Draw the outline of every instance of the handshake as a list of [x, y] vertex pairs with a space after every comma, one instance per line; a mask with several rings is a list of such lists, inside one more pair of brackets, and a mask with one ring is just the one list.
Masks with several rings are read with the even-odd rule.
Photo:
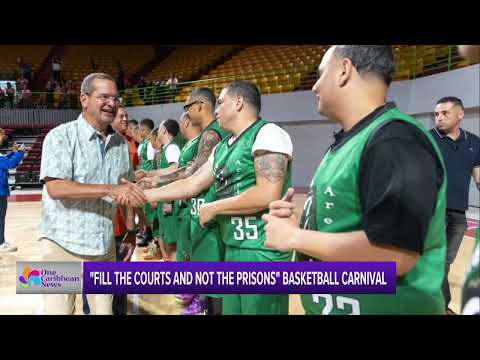
[[[120, 205], [135, 207], [140, 207], [147, 203], [148, 200], [144, 192], [144, 190], [155, 188], [159, 185], [159, 176], [148, 177], [146, 172], [142, 170], [138, 170], [135, 173], [136, 184], [122, 178], [120, 184], [113, 186], [109, 194], [109, 195], [114, 201]], [[151, 205], [156, 208], [156, 203]]]
[[117, 204], [125, 206], [134, 207], [141, 207], [148, 202], [148, 200], [144, 192], [144, 189], [138, 184], [133, 183], [125, 179], [121, 179], [120, 184], [112, 186], [108, 196], [114, 200]]

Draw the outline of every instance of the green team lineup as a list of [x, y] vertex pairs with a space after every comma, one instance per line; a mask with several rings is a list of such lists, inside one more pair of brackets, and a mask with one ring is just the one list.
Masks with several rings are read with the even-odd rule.
[[[115, 80], [108, 74], [92, 73], [83, 80], [81, 92], [82, 114], [73, 125], [63, 124], [46, 135], [42, 152], [51, 154], [49, 162], [42, 160], [41, 180], [45, 182], [42, 227], [50, 261], [70, 261], [84, 249], [77, 240], [58, 242], [52, 240], [63, 235], [56, 224], [61, 213], [78, 201], [110, 198], [101, 208], [87, 208], [91, 213], [106, 211], [115, 214], [113, 229], [123, 224], [123, 231], [114, 230], [115, 248], [110, 250], [104, 243], [82, 254], [81, 261], [130, 261], [136, 246], [140, 246], [145, 260], [168, 262], [310, 262], [394, 262], [396, 271], [396, 294], [300, 294], [301, 307], [306, 315], [443, 315], [452, 313], [448, 274], [460, 245], [449, 227], [453, 221], [465, 221], [470, 177], [480, 187], [480, 138], [460, 129], [457, 133], [469, 140], [468, 163], [462, 170], [454, 152], [459, 146], [452, 137], [466, 113], [462, 101], [448, 93], [434, 105], [435, 127], [431, 130], [388, 97], [395, 74], [394, 50], [388, 45], [336, 45], [328, 48], [317, 66], [311, 104], [318, 114], [338, 127], [325, 153], [302, 149], [315, 154], [317, 167], [312, 168], [303, 208], [299, 208], [293, 200], [297, 194], [294, 185], [295, 165], [303, 161], [299, 145], [279, 123], [262, 115], [262, 93], [254, 81], [236, 80], [224, 85], [217, 97], [209, 87], [199, 86], [188, 92], [179, 120], [165, 119], [157, 125], [148, 117], [136, 124], [128, 121], [128, 109], [119, 98]], [[289, 315], [290, 294], [279, 293], [249, 294], [199, 294], [175, 294], [175, 301], [184, 308], [183, 315]], [[333, 285], [386, 285], [385, 273], [355, 271], [342, 273], [309, 271], [279, 275], [274, 272], [249, 273], [244, 271], [235, 280], [238, 284], [304, 286]], [[99, 143], [104, 161], [113, 161], [103, 176], [121, 179], [120, 184], [82, 181], [68, 178], [75, 166], [86, 166], [75, 152], [93, 151], [87, 144], [76, 144], [71, 157], [55, 155], [58, 148], [67, 148], [66, 140], [83, 133]], [[478, 250], [480, 235], [477, 229], [475, 249], [462, 291], [462, 311], [471, 314], [480, 313], [478, 289]], [[118, 305], [126, 315], [126, 296], [83, 295], [83, 304], [92, 304], [94, 313], [111, 313]], [[50, 294], [45, 295], [47, 313], [70, 313], [73, 299]], [[172, 282], [173, 277], [166, 273], [151, 275], [137, 274], [140, 284]], [[117, 149], [116, 161], [108, 157], [117, 134], [124, 147]], [[451, 174], [461, 170], [467, 180], [455, 182]], [[460, 200], [450, 193], [466, 187]], [[72, 226], [82, 227], [82, 223], [69, 220]], [[458, 48], [469, 56], [471, 49]], [[182, 281], [195, 281], [189, 274]], [[141, 229], [137, 239], [136, 226]]]
[[[446, 239], [445, 235], [446, 185], [445, 167], [440, 149], [430, 133], [423, 125], [397, 108], [396, 104], [385, 101], [394, 70], [391, 48], [387, 46], [337, 46], [329, 49], [318, 68], [318, 80], [312, 89], [318, 100], [318, 112], [341, 124], [342, 130], [323, 158], [312, 180], [310, 190], [301, 215], [292, 202], [292, 166], [294, 151], [289, 135], [276, 125], [260, 117], [261, 106], [259, 89], [248, 81], [236, 81], [224, 88], [216, 101], [208, 89], [195, 89], [187, 99], [180, 127], [198, 127], [177, 160], [163, 161], [160, 168], [172, 171], [142, 173], [137, 184], [144, 189], [147, 204], [173, 203], [179, 213], [181, 237], [177, 237], [177, 258], [185, 261], [395, 261], [397, 268], [397, 291], [395, 295], [343, 295], [339, 298], [334, 295], [302, 295], [302, 304], [308, 314], [444, 314], [446, 306], [441, 290], [445, 274]], [[404, 195], [404, 208], [411, 199], [397, 188], [422, 191], [426, 186], [430, 187], [427, 210], [422, 209], [413, 214], [417, 218], [410, 226], [418, 230], [414, 240], [402, 244], [401, 234], [390, 236], [401, 223], [371, 224], [380, 220], [379, 208], [393, 205], [388, 195]], [[405, 173], [433, 170], [430, 185], [409, 177], [387, 190], [388, 184], [375, 184], [384, 188], [382, 193], [370, 191], [367, 186], [376, 170], [385, 166], [384, 159], [375, 156], [390, 139], [397, 152], [412, 154], [420, 160], [416, 163], [402, 159]], [[214, 302], [222, 314], [288, 314], [288, 295], [227, 295], [215, 297], [199, 295], [200, 301]], [[400, 143], [392, 140], [395, 132], [403, 133], [413, 144]], [[163, 124], [159, 131], [170, 133], [170, 147], [179, 130], [171, 131]], [[358, 64], [375, 62], [374, 58], [383, 63], [365, 70]], [[168, 225], [161, 218], [158, 226], [164, 229], [166, 238]], [[382, 283], [383, 278], [374, 276], [373, 282]], [[354, 278], [345, 281], [356, 283]]]

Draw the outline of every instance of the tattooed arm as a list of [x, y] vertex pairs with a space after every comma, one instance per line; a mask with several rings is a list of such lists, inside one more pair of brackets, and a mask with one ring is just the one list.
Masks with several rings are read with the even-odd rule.
[[184, 177], [187, 177], [192, 175], [206, 163], [211, 153], [214, 148], [221, 140], [221, 138], [216, 131], [212, 130], [208, 130], [202, 134], [199, 143], [197, 155], [194, 161], [186, 168]]
[[153, 171], [148, 173], [145, 177], [141, 177], [138, 183], [143, 189], [150, 189], [155, 188], [162, 184], [166, 184], [185, 178], [184, 176], [186, 167], [177, 168], [171, 167], [161, 170], [165, 170], [172, 169], [168, 174], [164, 172], [159, 175], [151, 175]]
[[214, 181], [213, 169], [211, 163], [207, 162], [192, 176], [172, 183], [157, 189], [149, 189], [144, 191], [144, 194], [147, 199], [147, 202], [159, 202], [157, 201], [169, 202], [174, 200], [187, 199], [195, 196], [211, 186]]
[[206, 163], [213, 149], [221, 140], [220, 136], [214, 130], [207, 130], [202, 136], [199, 141], [199, 145], [197, 155], [194, 161], [189, 166], [180, 168], [173, 171], [156, 170], [148, 172], [147, 177], [153, 177], [153, 179], [145, 181], [147, 182], [146, 188], [152, 188], [161, 184], [165, 184], [189, 177], [192, 175]]
[[200, 222], [203, 224], [209, 221], [218, 215], [240, 215], [253, 214], [268, 208], [270, 202], [281, 199], [282, 191], [287, 171], [288, 161], [288, 156], [284, 154], [264, 151], [257, 151], [255, 154], [256, 185], [238, 195], [203, 205], [200, 209]]
[[175, 164], [171, 164], [168, 168], [152, 170], [148, 171], [142, 170], [138, 170], [135, 172], [135, 176], [137, 180], [142, 179], [146, 177], [153, 177], [157, 176], [157, 177], [169, 175], [183, 169], [184, 171], [184, 168], [178, 168], [178, 164], [174, 163]]

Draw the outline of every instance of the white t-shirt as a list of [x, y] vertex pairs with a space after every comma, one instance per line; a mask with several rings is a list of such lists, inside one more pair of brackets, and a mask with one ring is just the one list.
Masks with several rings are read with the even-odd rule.
[[[155, 158], [156, 151], [153, 147], [153, 145], [149, 141], [147, 148], [147, 160], [154, 160]], [[139, 156], [141, 157], [141, 154], [145, 145], [144, 143], [141, 143], [139, 146], [137, 151]]]
[[[289, 134], [277, 125], [272, 123], [266, 123], [259, 131], [253, 145], [251, 154], [253, 156], [256, 151], [261, 150], [285, 154], [291, 158], [293, 154], [293, 145]], [[209, 157], [208, 161], [212, 169], [213, 169], [215, 147]], [[229, 144], [233, 143], [236, 137], [232, 136], [229, 140]]]
[[156, 151], [151, 143], [151, 142], [148, 143], [147, 152], [147, 159], [150, 160], [154, 160], [155, 158]]
[[166, 147], [165, 154], [166, 159], [169, 164], [174, 163], [178, 163], [179, 161], [180, 154], [180, 150], [178, 146], [175, 144], [171, 144]]

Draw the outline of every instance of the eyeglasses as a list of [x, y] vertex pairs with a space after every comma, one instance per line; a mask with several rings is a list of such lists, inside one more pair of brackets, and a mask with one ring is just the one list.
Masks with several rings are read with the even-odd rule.
[[[121, 97], [117, 96], [110, 96], [103, 94], [97, 96], [93, 96], [102, 102], [105, 103], [111, 100], [112, 101], [115, 103], [122, 103], [123, 99]], [[91, 94], [87, 93], [85, 93], [86, 95], [91, 96]]]
[[189, 104], [184, 105], [184, 107], [183, 107], [185, 112], [187, 112], [191, 106], [197, 103], [203, 103], [203, 101], [195, 101]]

